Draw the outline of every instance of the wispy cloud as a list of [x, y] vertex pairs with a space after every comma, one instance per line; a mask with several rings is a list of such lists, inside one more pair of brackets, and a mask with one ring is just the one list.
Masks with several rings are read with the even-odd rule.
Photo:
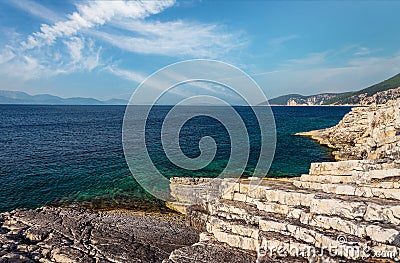
[[24, 81], [33, 79], [46, 78], [61, 74], [69, 74], [78, 71], [91, 71], [100, 65], [100, 60], [101, 48], [95, 46], [94, 42], [90, 39], [89, 39], [75, 37], [70, 39], [63, 41], [58, 49], [54, 49], [44, 48], [30, 52], [22, 52], [9, 46], [4, 49], [0, 55], [0, 75], [11, 77]]
[[370, 57], [375, 53], [383, 49], [373, 49], [361, 46], [356, 44], [351, 45], [347, 45], [343, 47], [335, 49], [326, 50], [321, 52], [315, 52], [307, 54], [305, 56], [298, 58], [288, 59], [281, 64], [286, 68], [294, 68], [301, 69], [307, 67], [325, 66], [329, 64], [341, 64], [345, 65], [346, 63], [351, 65], [350, 61], [359, 59], [361, 56], [366, 58]]
[[52, 10], [34, 1], [28, 0], [21, 1], [17, 0], [10, 0], [9, 3], [32, 15], [36, 17], [38, 17], [48, 22], [53, 22], [64, 19], [64, 18]]
[[161, 1], [95, 1], [77, 5], [77, 11], [67, 15], [68, 20], [56, 22], [52, 25], [44, 24], [41, 26], [40, 31], [34, 33], [27, 38], [29, 39], [21, 44], [27, 49], [53, 44], [57, 38], [71, 36], [86, 28], [92, 28], [96, 26], [103, 25], [117, 16], [120, 18], [126, 18], [135, 19], [144, 18], [150, 15], [158, 13], [174, 4], [174, 0], [165, 0]]
[[0, 56], [0, 64], [6, 63], [7, 62], [11, 60], [16, 56], [15, 54], [9, 46], [7, 46], [1, 51]]
[[[11, 43], [3, 43], [2, 50], [0, 54], [0, 74], [17, 77], [24, 80], [47, 77], [81, 71], [91, 71], [102, 66], [109, 72], [117, 76], [137, 82], [143, 79], [141, 75], [132, 70], [127, 71], [105, 65], [102, 61], [113, 61], [113, 55], [114, 49], [110, 52], [110, 45], [114, 48], [129, 52], [144, 55], [148, 54], [184, 58], [198, 57], [219, 58], [231, 51], [247, 44], [244, 34], [240, 32], [230, 32], [225, 26], [218, 24], [179, 20], [171, 21], [154, 21], [151, 16], [155, 15], [176, 4], [175, 0], [143, 1], [118, 0], [112, 1], [84, 1], [76, 3], [76, 11], [66, 14], [57, 13], [31, 0], [23, 1], [12, 0], [11, 4], [32, 15], [46, 21], [46, 23], [41, 25], [39, 30], [26, 36], [20, 36]], [[16, 73], [11, 70], [19, 67], [22, 69]], [[102, 58], [106, 53], [109, 57]], [[107, 52], [102, 52], [107, 48]], [[23, 74], [22, 78], [18, 77]]]
[[373, 49], [365, 47], [357, 47], [356, 51], [355, 51], [354, 55], [361, 56], [369, 55], [376, 52], [383, 50], [381, 49]]
[[223, 26], [216, 24], [208, 24], [192, 22], [186, 22], [181, 20], [169, 22], [151, 21], [145, 21], [141, 20], [129, 21], [124, 20], [112, 24], [125, 31], [120, 34], [110, 33], [98, 31], [92, 32], [93, 35], [121, 49], [132, 52], [142, 54], [153, 54], [169, 56], [176, 56], [180, 57], [184, 56], [201, 57], [216, 58], [240, 46], [245, 46], [247, 42], [241, 33], [228, 33]]
[[299, 38], [299, 36], [295, 34], [290, 34], [292, 35], [283, 36], [272, 39], [268, 42], [270, 45], [275, 46], [281, 45], [291, 40]]
[[101, 54], [102, 48], [93, 37], [87, 36], [84, 31], [96, 28], [105, 24], [118, 17], [118, 19], [141, 19], [160, 12], [174, 4], [174, 0], [152, 1], [86, 1], [76, 5], [76, 11], [67, 15], [61, 15], [31, 0], [25, 1], [14, 1], [10, 3], [15, 6], [29, 13], [34, 16], [45, 20], [50, 23], [41, 25], [40, 30], [31, 34], [23, 41], [19, 45], [14, 42], [5, 45], [0, 55], [0, 74], [7, 77], [13, 77], [19, 80], [28, 80], [54, 76], [60, 74], [69, 74], [73, 72], [91, 71], [101, 65]]
[[304, 66], [317, 65], [325, 62], [329, 53], [330, 52], [323, 52], [311, 53], [306, 56], [302, 58], [292, 59], [287, 60], [284, 64], [287, 66], [292, 66], [299, 67]]
[[107, 66], [105, 69], [109, 72], [117, 76], [119, 76], [125, 79], [138, 83], [142, 82], [146, 77], [143, 74], [130, 70], [121, 69], [114, 66]]

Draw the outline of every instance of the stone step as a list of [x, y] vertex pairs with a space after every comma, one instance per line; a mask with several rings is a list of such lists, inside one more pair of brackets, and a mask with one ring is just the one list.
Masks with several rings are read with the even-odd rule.
[[384, 169], [382, 170], [372, 170], [368, 172], [369, 176], [369, 178], [374, 179], [383, 179], [396, 177], [396, 178], [400, 177], [400, 169]]
[[[317, 214], [342, 217], [342, 218], [362, 220], [369, 222], [378, 222], [395, 225], [400, 224], [400, 202], [396, 200], [383, 199], [375, 197], [352, 196], [344, 195], [339, 195], [332, 193], [326, 193], [310, 189], [301, 189], [287, 182], [278, 182], [274, 181], [273, 183], [268, 180], [263, 180], [264, 182], [259, 186], [246, 192], [247, 189], [241, 184], [240, 188], [245, 192], [233, 192], [228, 195], [224, 195], [222, 199], [248, 203], [257, 205], [260, 210], [272, 209], [281, 209], [287, 212], [287, 206], [300, 207], [308, 207], [312, 213]], [[263, 209], [259, 202], [265, 203], [265, 208]], [[271, 204], [278, 204], [281, 206], [275, 206]]]
[[358, 175], [362, 173], [369, 172], [374, 170], [378, 170], [399, 169], [400, 165], [394, 161], [389, 163], [382, 160], [346, 160], [348, 161], [330, 162], [312, 163], [310, 167], [309, 174], [314, 175]]
[[[322, 232], [299, 225], [273, 219], [261, 219], [259, 228], [236, 221], [232, 220], [227, 220], [216, 217], [212, 217], [207, 225], [207, 231], [213, 235], [215, 239], [221, 242], [229, 244], [231, 246], [248, 250], [259, 251], [261, 246], [274, 247], [268, 242], [273, 237], [276, 244], [278, 236], [284, 237], [290, 238], [298, 248], [337, 248], [341, 247], [345, 251], [349, 251], [349, 253], [342, 256], [348, 259], [359, 259], [366, 256], [366, 254], [360, 254], [359, 251], [365, 251], [368, 246], [367, 241], [361, 241], [353, 237], [349, 241], [349, 237], [340, 236], [346, 241], [339, 239], [336, 233]], [[269, 233], [268, 236], [260, 236], [260, 230], [264, 233]]]
[[383, 224], [376, 224], [368, 222], [356, 220], [348, 220], [344, 218], [333, 216], [316, 215], [311, 213], [301, 212], [299, 219], [302, 224], [321, 229], [339, 231], [346, 234], [369, 240], [379, 243], [400, 247], [400, 229], [398, 226]]
[[[314, 198], [309, 207], [294, 206], [249, 198], [246, 200], [247, 206], [242, 202], [220, 200], [217, 206], [210, 211], [216, 211], [218, 215], [229, 218], [242, 219], [250, 222], [257, 223], [262, 216], [267, 213], [271, 213], [288, 218], [301, 220], [305, 223], [312, 226], [328, 229], [332, 229], [360, 237], [368, 237], [375, 241], [389, 244], [396, 243], [400, 243], [399, 238], [399, 230], [398, 225], [400, 221], [400, 206], [395, 203], [386, 204], [382, 204], [367, 202], [358, 202], [354, 200], [333, 199], [325, 198], [326, 199]], [[376, 226], [376, 222], [380, 222], [380, 227]], [[220, 214], [222, 207], [224, 212]], [[380, 230], [377, 232], [373, 231]]]
[[302, 174], [298, 180], [298, 181], [305, 182], [309, 182], [328, 183], [333, 183], [337, 184], [342, 183], [356, 183], [357, 179], [354, 176], [350, 175], [320, 175], [306, 174]]
[[293, 183], [295, 186], [303, 189], [307, 189], [319, 191], [326, 193], [340, 195], [356, 196], [363, 197], [374, 197], [378, 198], [387, 199], [400, 200], [400, 182], [381, 182], [366, 184], [351, 184], [325, 183], [304, 181], [298, 180], [294, 180]]
[[[264, 211], [259, 211], [254, 204], [225, 200], [221, 200], [216, 204], [211, 204], [214, 217], [210, 216], [209, 218], [218, 218], [218, 220], [213, 222], [215, 230], [210, 230], [211, 220], [208, 225], [208, 231], [216, 233], [218, 240], [222, 242], [227, 239], [231, 238], [235, 244], [249, 245], [254, 246], [256, 231], [255, 225], [259, 224], [261, 230], [267, 230], [261, 226], [269, 222], [270, 232], [273, 230], [281, 234], [278, 230], [286, 229], [288, 227], [295, 229], [294, 233], [306, 233], [323, 238], [325, 243], [330, 242], [333, 247], [335, 244], [335, 239], [339, 236], [344, 236], [352, 241], [363, 241], [365, 246], [369, 238], [375, 244], [371, 249], [379, 250], [385, 248], [385, 251], [392, 251], [397, 255], [396, 246], [400, 248], [399, 241], [398, 228], [392, 225], [377, 225], [362, 221], [352, 220], [346, 220], [345, 218], [319, 215], [304, 211], [299, 208], [290, 208], [301, 210], [297, 213], [293, 212], [288, 216], [284, 213], [280, 214], [272, 213], [267, 213]], [[321, 237], [322, 233], [331, 233], [331, 237]], [[241, 237], [232, 236], [230, 235], [240, 235]], [[302, 241], [306, 241], [306, 235]], [[231, 230], [233, 225], [234, 232]]]
[[307, 244], [301, 242], [289, 236], [278, 234], [274, 232], [268, 232], [260, 231], [259, 235], [260, 237], [260, 246], [258, 252], [258, 256], [259, 262], [292, 262], [294, 261], [285, 259], [292, 258], [303, 258], [307, 262], [323, 262], [325, 263], [352, 262], [343, 258], [339, 259], [335, 259], [322, 253], [316, 248]]
[[361, 200], [355, 197], [347, 198], [328, 198], [322, 197], [313, 199], [312, 203], [310, 207], [310, 212], [314, 214], [334, 216], [355, 220], [363, 220], [369, 222], [377, 222], [396, 225], [400, 224], [400, 205], [398, 202], [390, 203], [386, 199], [381, 202], [375, 200], [369, 202]]
[[[341, 250], [339, 256], [354, 260], [358, 260], [364, 258], [369, 257], [369, 251], [374, 251], [381, 254], [386, 253], [387, 256], [380, 256], [380, 257], [392, 259], [400, 259], [400, 248], [393, 246], [374, 242], [348, 235], [344, 235], [339, 232], [323, 230], [309, 227], [300, 223], [283, 219], [279, 219], [272, 216], [269, 218], [261, 218], [258, 227], [236, 220], [228, 220], [223, 218], [211, 217], [207, 225], [207, 231], [213, 235], [215, 239], [234, 247], [250, 250], [260, 251], [275, 247], [275, 253], [278, 246], [283, 246], [288, 252], [291, 247], [295, 247], [300, 250], [319, 249], [320, 252], [326, 249]], [[282, 239], [286, 240], [282, 243]]]
[[[310, 247], [310, 245], [290, 237], [277, 232], [269, 232], [267, 237], [264, 231], [262, 237], [259, 236], [259, 228], [254, 226], [244, 224], [239, 221], [231, 220], [226, 220], [216, 217], [212, 217], [207, 225], [207, 231], [212, 234], [212, 238], [220, 242], [228, 244], [229, 246], [248, 250], [257, 251], [258, 257], [256, 262], [271, 262], [268, 260], [276, 259], [272, 262], [276, 262], [277, 256], [283, 258], [291, 257], [298, 260], [293, 262], [306, 262], [310, 260], [300, 260], [300, 258], [308, 258], [308, 255], [298, 253], [296, 254], [290, 254], [293, 250], [288, 249], [288, 253], [281, 255], [277, 255], [276, 250], [281, 247], [277, 246], [276, 249], [273, 244], [287, 244], [288, 240], [291, 240], [291, 245], [300, 248]], [[317, 259], [317, 255], [313, 255], [313, 259]], [[328, 262], [338, 262], [335, 259]]]
[[[377, 262], [394, 263], [399, 261], [399, 251], [388, 246], [378, 246], [374, 245], [367, 248], [369, 249], [366, 254], [359, 248], [352, 246], [328, 247], [317, 248], [299, 241], [289, 236], [280, 235], [273, 232], [266, 232], [260, 231], [259, 235], [260, 237], [260, 244], [259, 251], [264, 251], [264, 255], [272, 256], [272, 260], [268, 260], [264, 262], [292, 262], [290, 261], [277, 261], [281, 258], [285, 258], [287, 254], [296, 258], [300, 257], [307, 258], [307, 262], [322, 262], [326, 263], [335, 262]], [[349, 258], [353, 258], [350, 261]]]
[[[336, 216], [328, 216], [311, 213], [309, 209], [288, 206], [276, 204], [272, 209], [268, 209], [260, 210], [259, 207], [264, 203], [259, 201], [257, 206], [258, 212], [252, 204], [246, 205], [242, 203], [230, 201], [220, 201], [209, 211], [212, 211], [212, 215], [228, 219], [241, 220], [254, 225], [259, 223], [261, 219], [268, 217], [272, 220], [279, 220], [282, 222], [287, 222], [294, 221], [313, 228], [317, 228], [321, 230], [337, 231], [344, 235], [351, 235], [360, 238], [371, 240], [376, 242], [400, 247], [400, 229], [397, 225], [384, 224], [382, 223], [378, 225], [372, 222], [368, 222], [361, 220], [352, 220]], [[265, 207], [271, 207], [267, 203]]]
[[[344, 175], [340, 176], [336, 175], [315, 175], [305, 174], [301, 175], [298, 179], [293, 180], [294, 185], [298, 186], [299, 182], [311, 183], [328, 184], [354, 184], [358, 186], [371, 187], [375, 188], [396, 189], [400, 189], [400, 169], [399, 172], [399, 177], [392, 172], [386, 172], [387, 177], [382, 177], [378, 176], [378, 177], [368, 175], [360, 177], [358, 176]], [[383, 170], [386, 171], [392, 171], [390, 170]], [[380, 172], [382, 170], [376, 170]], [[315, 190], [320, 190], [319, 188]]]
[[217, 200], [213, 202], [208, 204], [207, 210], [211, 216], [216, 216], [230, 220], [241, 220], [245, 222], [250, 225], [258, 225], [260, 218], [266, 213], [260, 210], [253, 204], [246, 203], [242, 202], [236, 202], [228, 200], [222, 200]]
[[248, 250], [257, 251], [258, 245], [258, 236], [259, 230], [258, 226], [255, 226], [247, 224], [246, 223], [234, 220], [229, 220], [214, 216], [211, 216], [207, 224], [207, 232], [213, 234], [216, 240], [229, 244], [231, 246]]
[[[357, 240], [353, 241], [348, 240], [348, 237], [343, 236], [325, 232], [324, 233], [311, 229], [302, 227], [297, 225], [287, 224], [280, 222], [272, 220], [260, 221], [260, 227], [264, 233], [268, 233], [273, 232], [286, 236], [293, 238], [296, 242], [301, 244], [300, 246], [311, 248], [314, 248], [319, 250], [331, 248], [340, 248], [344, 251], [347, 251], [348, 253], [341, 255], [339, 255], [345, 258], [356, 260], [367, 257], [367, 254], [363, 252], [368, 250], [368, 243], [361, 242]], [[264, 242], [260, 242], [261, 245]], [[263, 236], [259, 234], [262, 237]]]
[[240, 183], [236, 183], [235, 187], [232, 187], [233, 191], [224, 194], [223, 199], [245, 202], [251, 201], [253, 199], [265, 200], [268, 201], [282, 204], [298, 206], [310, 206], [312, 200], [317, 192], [304, 189], [299, 189], [293, 185], [293, 179], [284, 181], [273, 180], [267, 179], [269, 180], [263, 180], [261, 184], [255, 187], [245, 181]]

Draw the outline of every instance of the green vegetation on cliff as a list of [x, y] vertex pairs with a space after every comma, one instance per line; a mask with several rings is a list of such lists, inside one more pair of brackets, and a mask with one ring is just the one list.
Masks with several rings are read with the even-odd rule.
[[[380, 104], [385, 103], [389, 100], [395, 99], [400, 97], [400, 74], [398, 74], [386, 80], [361, 90], [352, 92], [338, 93], [325, 93], [314, 95], [306, 96], [298, 94], [291, 94], [285, 95], [269, 100], [269, 104], [274, 105], [295, 105], [293, 104], [302, 105], [344, 105], [348, 104], [355, 105], [355, 104], [368, 105], [372, 103], [376, 103]], [[259, 105], [265, 104], [264, 102]]]
[[365, 95], [366, 97], [370, 97], [380, 92], [386, 91], [392, 89], [400, 87], [400, 74], [398, 74], [384, 81], [366, 88], [359, 91], [340, 94], [337, 96], [328, 100], [324, 103], [325, 105], [334, 104], [359, 104], [360, 102], [360, 95]]

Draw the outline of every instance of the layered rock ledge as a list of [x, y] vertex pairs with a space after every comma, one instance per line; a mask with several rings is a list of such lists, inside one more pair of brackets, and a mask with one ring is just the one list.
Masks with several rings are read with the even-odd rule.
[[[321, 143], [337, 149], [336, 156], [339, 162], [312, 163], [308, 174], [296, 178], [284, 179], [268, 179], [250, 178], [237, 180], [233, 179], [211, 179], [175, 178], [171, 180], [171, 193], [175, 200], [167, 205], [185, 214], [189, 224], [203, 231], [199, 238], [202, 243], [224, 244], [254, 253], [256, 262], [400, 262], [400, 131], [400, 99], [384, 105], [353, 109], [336, 127], [304, 133]], [[170, 262], [187, 262], [184, 258], [195, 250], [194, 246], [174, 251], [170, 257]], [[219, 262], [210, 258], [207, 260], [190, 262]]]
[[350, 113], [346, 114], [342, 120], [335, 126], [330, 128], [325, 129], [299, 133], [296, 135], [307, 136], [317, 141], [321, 144], [326, 145], [337, 150], [334, 153], [336, 160], [360, 160], [364, 159], [371, 160], [382, 160], [385, 162], [398, 162], [400, 158], [400, 99], [394, 101], [390, 101], [386, 104], [380, 105], [373, 105], [369, 107], [356, 107], [352, 109]]

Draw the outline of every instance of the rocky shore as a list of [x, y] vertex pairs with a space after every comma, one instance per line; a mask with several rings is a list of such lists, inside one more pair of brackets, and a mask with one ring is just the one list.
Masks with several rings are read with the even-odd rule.
[[171, 194], [176, 200], [166, 205], [180, 213], [151, 213], [122, 210], [99, 212], [66, 208], [46, 207], [34, 210], [21, 210], [0, 214], [0, 262], [156, 262], [171, 263], [230, 262], [235, 263], [260, 262], [396, 262], [400, 260], [400, 99], [384, 105], [352, 109], [339, 124], [331, 128], [299, 134], [310, 137], [335, 149], [335, 156], [338, 162], [313, 163], [308, 174], [293, 178], [271, 179], [248, 178], [244, 179], [176, 178], [171, 179]]
[[183, 217], [175, 213], [163, 214], [119, 210], [104, 212], [98, 212], [64, 208], [43, 207], [35, 210], [18, 210], [0, 215], [0, 262], [144, 262], [161, 262], [168, 257], [172, 251], [197, 242], [199, 238], [199, 231], [185, 225]]
[[[335, 155], [338, 162], [313, 163], [308, 173], [296, 178], [278, 179], [266, 179], [252, 178], [236, 180], [232, 179], [208, 179], [176, 178], [171, 180], [171, 194], [177, 199], [168, 206], [186, 214], [189, 223], [203, 231], [199, 239], [203, 242], [217, 242], [227, 244], [231, 247], [241, 248], [256, 254], [256, 262], [396, 262], [400, 260], [400, 99], [384, 105], [361, 108], [355, 108], [335, 127], [301, 134], [312, 138], [324, 144], [336, 149]], [[186, 255], [190, 255], [192, 250], [185, 248]], [[206, 262], [218, 262], [218, 260], [210, 260]], [[173, 262], [186, 262], [175, 259]]]
[[308, 136], [322, 144], [337, 150], [333, 153], [337, 160], [381, 160], [388, 163], [395, 161], [400, 160], [399, 140], [400, 130], [400, 99], [381, 105], [373, 105], [369, 107], [355, 107], [335, 126], [330, 128], [300, 133], [296, 135]]

